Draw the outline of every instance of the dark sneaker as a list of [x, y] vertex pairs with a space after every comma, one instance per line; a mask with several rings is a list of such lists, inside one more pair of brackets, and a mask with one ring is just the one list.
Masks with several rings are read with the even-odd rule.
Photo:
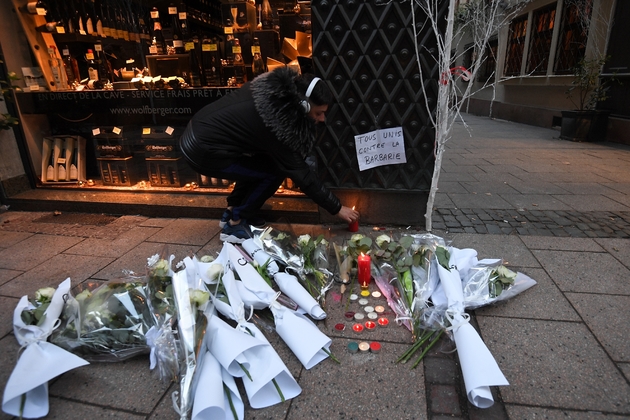
[[246, 220], [249, 225], [258, 228], [262, 228], [266, 226], [266, 220], [260, 217], [252, 216], [254, 217], [247, 218]]
[[222, 229], [231, 219], [232, 215], [232, 211], [228, 209], [226, 209], [223, 214], [219, 223], [219, 225]]
[[235, 243], [239, 243], [239, 244], [252, 237], [252, 235], [248, 225], [243, 219], [239, 224], [233, 226], [228, 223], [223, 227], [220, 236], [220, 240], [226, 242]]

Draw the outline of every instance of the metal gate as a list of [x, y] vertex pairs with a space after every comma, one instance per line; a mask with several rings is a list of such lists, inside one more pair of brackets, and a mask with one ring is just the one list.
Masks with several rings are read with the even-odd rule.
[[[313, 62], [316, 73], [327, 82], [335, 98], [335, 102], [328, 111], [326, 129], [320, 131], [315, 149], [320, 163], [319, 173], [326, 185], [334, 189], [337, 194], [361, 203], [362, 219], [366, 216], [376, 222], [396, 222], [409, 223], [422, 221], [434, 165], [434, 128], [430, 123], [418, 69], [411, 9], [413, 2], [415, 9], [418, 47], [424, 76], [428, 94], [426, 100], [434, 112], [437, 96], [438, 66], [432, 55], [436, 55], [436, 39], [431, 26], [425, 24], [425, 16], [413, 1], [312, 0]], [[359, 171], [354, 136], [375, 130], [403, 126], [406, 160], [404, 164], [390, 165]], [[391, 214], [397, 200], [410, 205], [410, 198], [414, 206], [425, 205], [412, 215], [407, 213]], [[448, 2], [442, 2], [441, 15], [446, 16]], [[388, 203], [374, 203], [385, 196]]]

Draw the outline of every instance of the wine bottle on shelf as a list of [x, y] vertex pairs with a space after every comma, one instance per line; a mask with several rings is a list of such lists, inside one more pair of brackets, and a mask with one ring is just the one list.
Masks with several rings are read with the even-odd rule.
[[55, 90], [65, 90], [68, 88], [65, 76], [65, 72], [63, 68], [62, 69], [62, 64], [57, 55], [57, 51], [55, 46], [51, 45], [48, 49], [49, 58], [48, 60], [51, 70], [53, 77]]
[[95, 55], [95, 60], [97, 65], [98, 73], [98, 80], [105, 86], [109, 81], [113, 82], [113, 78], [109, 71], [108, 62], [100, 40], [95, 43], [94, 49]]
[[65, 1], [56, 0], [54, 5], [56, 16], [55, 20], [56, 24], [55, 33], [59, 34], [63, 34], [70, 33], [69, 26], [69, 20]]
[[263, 0], [261, 10], [261, 17], [262, 29], [273, 29], [273, 12], [269, 0]]
[[187, 8], [185, 3], [181, 2], [177, 7], [178, 11], [178, 15], [179, 25], [182, 36], [184, 40], [190, 39], [191, 35], [188, 21]]
[[126, 13], [125, 4], [123, 3], [124, 4], [119, 3], [119, 7], [118, 10], [117, 15], [120, 15], [122, 34], [122, 39], [126, 41], [130, 41], [130, 32], [129, 27], [128, 14]]
[[77, 60], [73, 57], [70, 54], [67, 44], [62, 51], [63, 60], [62, 60], [66, 76], [67, 83], [69, 88], [73, 87], [75, 83], [80, 83], [80, 77]]
[[109, 16], [109, 11], [107, 2], [104, 0], [100, 0], [99, 6], [101, 19], [101, 29], [103, 38], [112, 38], [111, 31], [111, 24]]
[[241, 85], [245, 83], [246, 79], [246, 75], [244, 61], [242, 54], [242, 50], [240, 44], [240, 40], [237, 38], [234, 39], [232, 50], [233, 52], [233, 58], [234, 74], [236, 81], [237, 85]]
[[224, 33], [226, 34], [225, 53], [225, 58], [227, 65], [233, 65], [234, 58], [233, 51], [234, 40], [232, 19], [227, 19], [226, 24], [224, 28]]
[[45, 16], [47, 13], [47, 6], [45, 1], [41, 0], [36, 0], [38, 1], [30, 1], [25, 5], [23, 10], [31, 14], [37, 14], [35, 15]]
[[168, 11], [170, 19], [170, 23], [172, 34], [172, 44], [175, 54], [181, 54], [185, 52], [184, 44], [178, 17], [178, 9], [172, 2], [168, 7]]
[[82, 12], [84, 16], [85, 20], [84, 19], [85, 27], [85, 32], [89, 35], [96, 36], [95, 30], [94, 19], [93, 14], [91, 9], [92, 1], [90, 0], [82, 0], [81, 2]]
[[251, 48], [252, 54], [252, 73], [254, 78], [262, 73], [266, 72], [266, 67], [263, 59], [261, 53], [259, 39], [256, 37], [253, 38], [253, 44]]
[[205, 86], [210, 86], [214, 87], [221, 86], [221, 61], [218, 48], [218, 42], [216, 37], [211, 39], [204, 35], [202, 39], [201, 49], [203, 74], [204, 76], [204, 82]]
[[159, 14], [157, 7], [153, 7], [150, 11], [152, 32], [151, 33], [152, 40], [152, 44], [150, 48], [150, 54], [156, 55], [161, 55], [166, 53], [166, 47], [162, 31], [162, 27]]
[[104, 37], [103, 26], [103, 17], [101, 11], [100, 5], [97, 5], [95, 0], [89, 0], [91, 3], [91, 9], [93, 18], [94, 34], [95, 35], [100, 37]]
[[199, 48], [197, 44], [199, 43], [197, 35], [188, 40], [185, 45], [185, 48], [188, 53], [190, 58], [189, 60], [190, 64], [189, 85], [193, 87], [202, 87], [201, 70], [201, 66], [200, 61], [198, 57], [198, 52]]
[[92, 49], [88, 49], [85, 57], [86, 59], [87, 64], [88, 68], [88, 77], [90, 81], [99, 81], [98, 67], [96, 61], [95, 62], [94, 52]]

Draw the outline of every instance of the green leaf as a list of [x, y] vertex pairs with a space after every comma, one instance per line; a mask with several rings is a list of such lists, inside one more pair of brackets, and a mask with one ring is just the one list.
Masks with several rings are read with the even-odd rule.
[[409, 236], [403, 236], [399, 241], [400, 246], [404, 248], [404, 249], [408, 249], [411, 245], [413, 242], [413, 237]]
[[435, 251], [436, 256], [440, 265], [449, 271], [450, 271], [449, 263], [450, 257], [450, 253], [449, 253], [447, 248], [439, 246], [438, 246]]

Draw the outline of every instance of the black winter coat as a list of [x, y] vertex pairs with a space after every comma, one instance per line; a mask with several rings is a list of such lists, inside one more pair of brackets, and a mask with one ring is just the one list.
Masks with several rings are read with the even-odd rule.
[[226, 166], [237, 161], [243, 156], [256, 156], [265, 159], [287, 177], [292, 179], [297, 186], [316, 203], [332, 214], [337, 214], [341, 208], [340, 200], [321, 183], [305, 161], [305, 157], [312, 147], [314, 140], [314, 122], [308, 117], [299, 103], [302, 99], [293, 81], [296, 73], [289, 69], [282, 68], [260, 76], [224, 97], [206, 106], [192, 117], [188, 130], [192, 130], [193, 136], [182, 136], [180, 143], [182, 152], [193, 165], [200, 168], [207, 167], [210, 162], [221, 161]]

